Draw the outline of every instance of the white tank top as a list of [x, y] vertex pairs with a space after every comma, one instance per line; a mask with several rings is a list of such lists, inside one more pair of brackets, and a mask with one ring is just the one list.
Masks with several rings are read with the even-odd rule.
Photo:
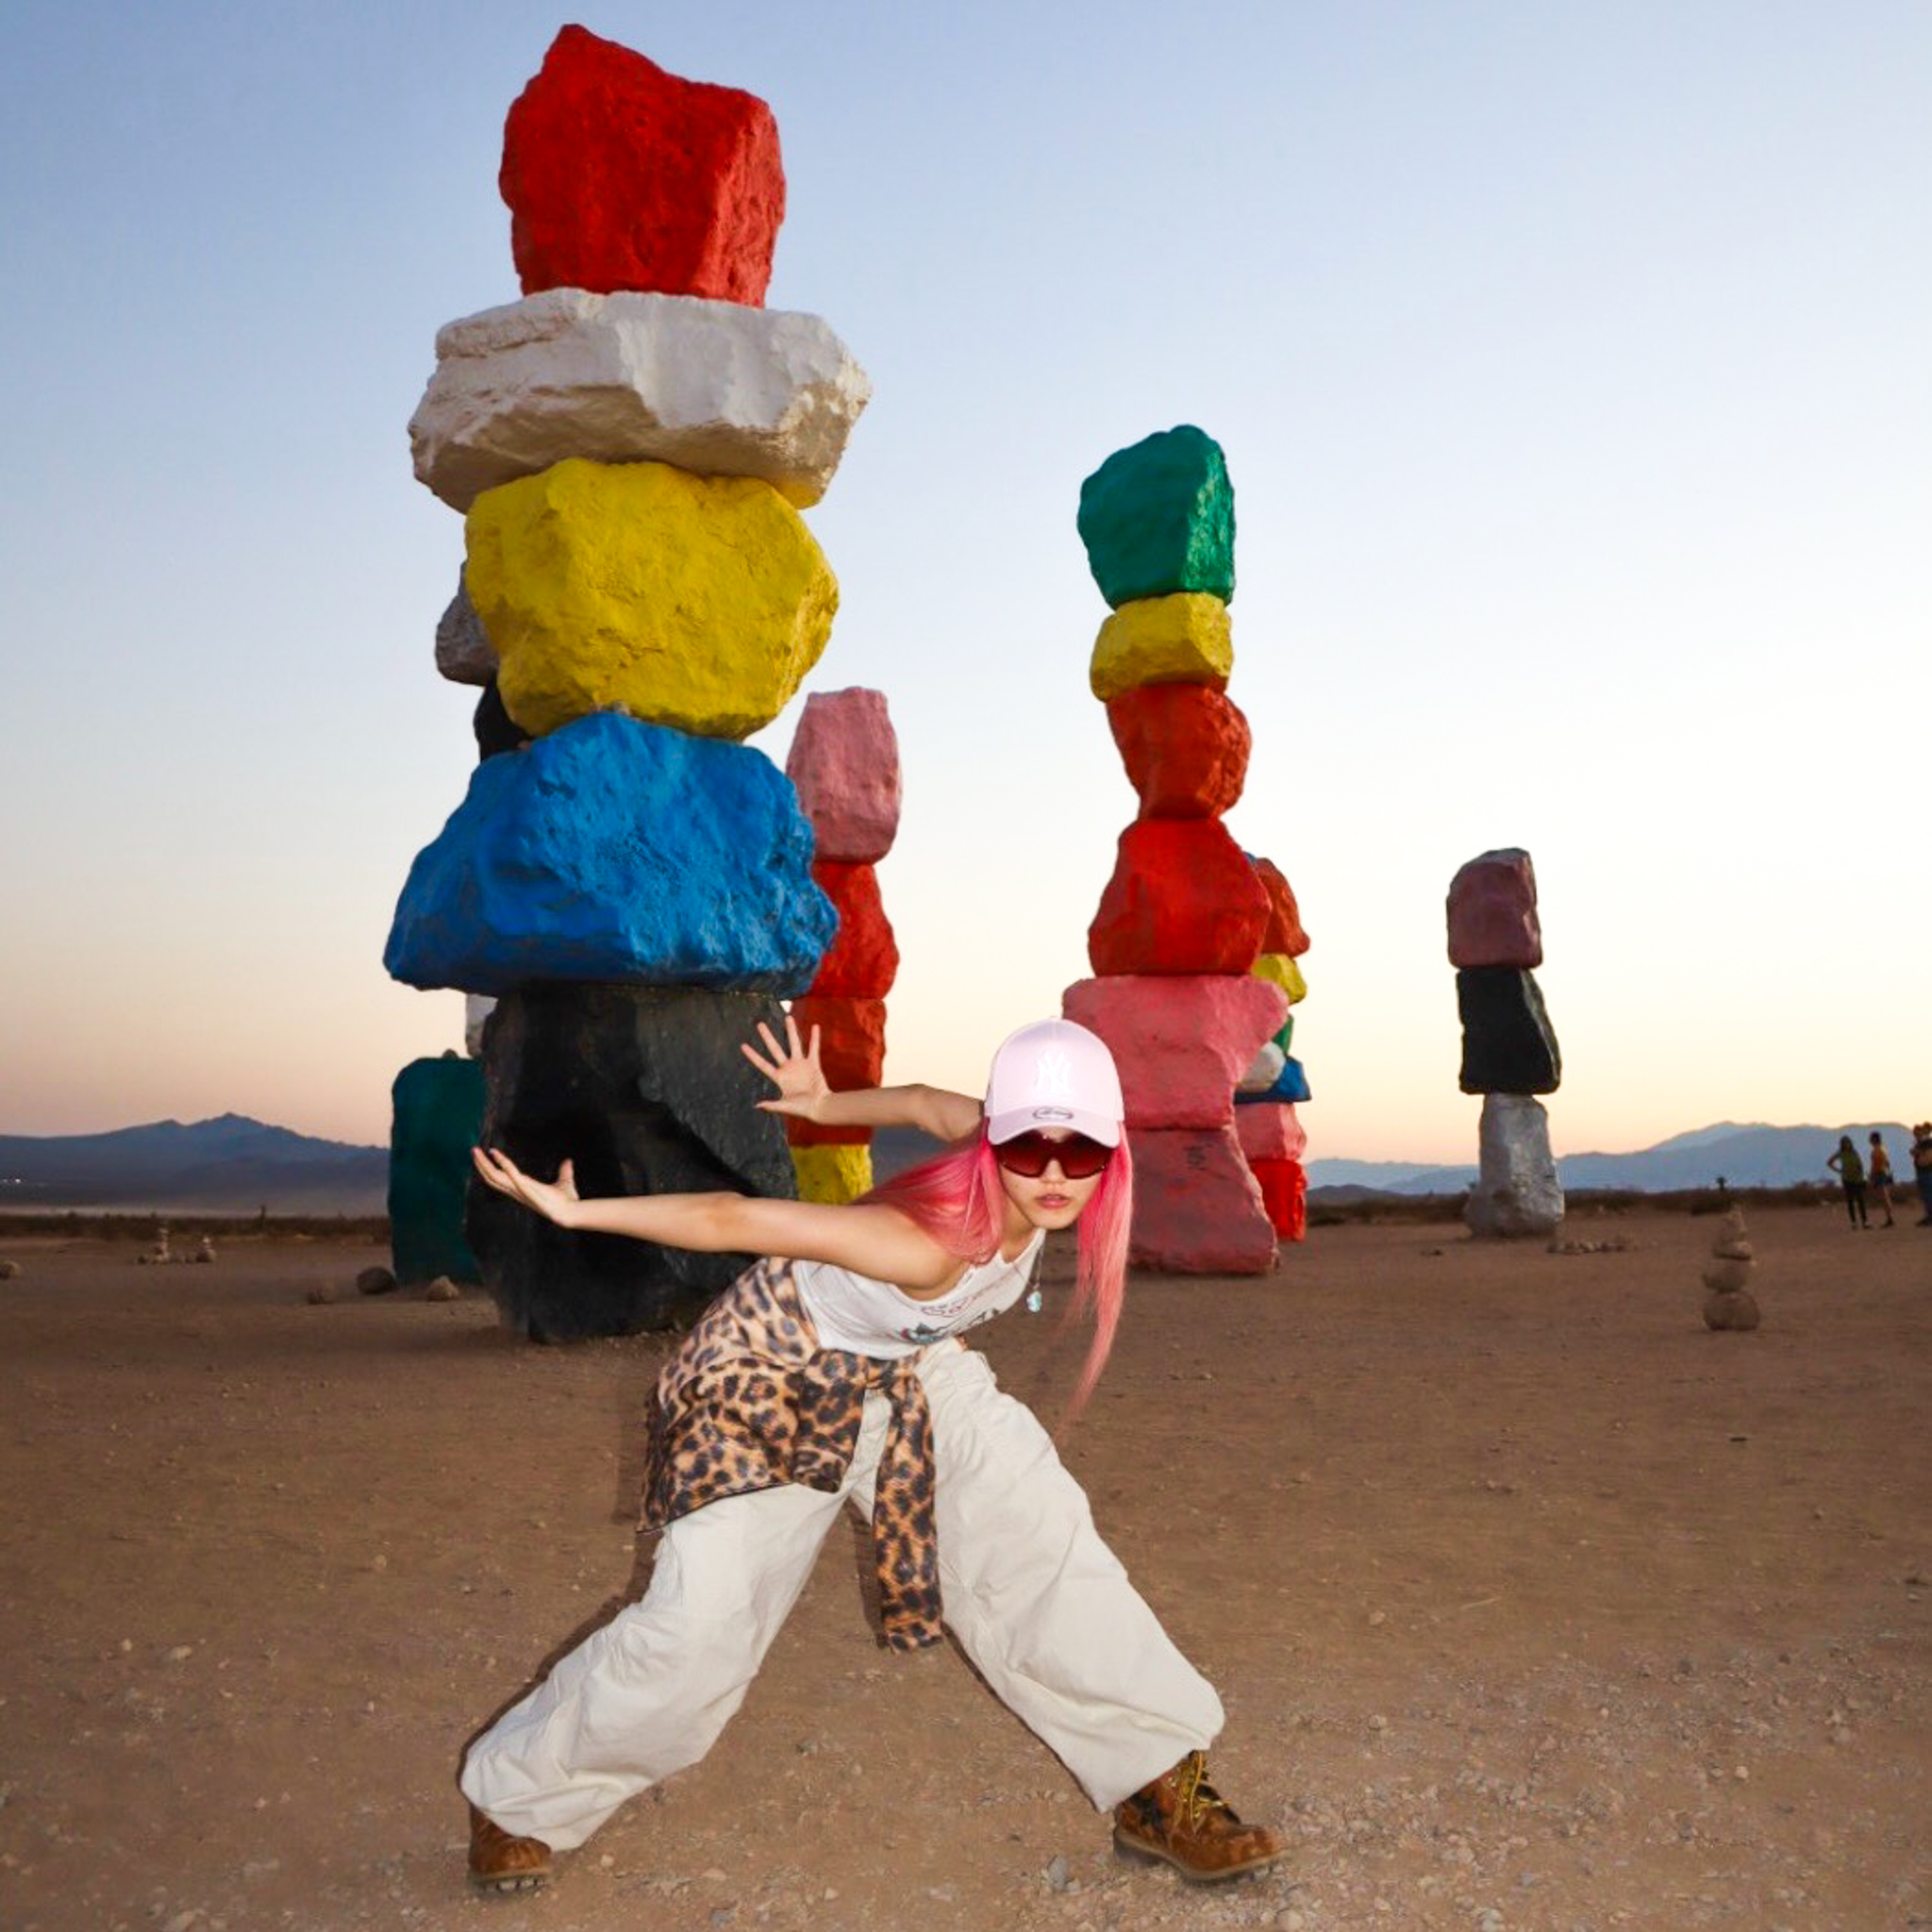
[[972, 1265], [946, 1294], [931, 1300], [915, 1299], [894, 1286], [828, 1263], [804, 1260], [794, 1264], [794, 1280], [824, 1348], [893, 1360], [991, 1320], [1010, 1307], [1025, 1291], [1045, 1234], [1038, 1229], [1026, 1245], [1010, 1262], [996, 1257], [987, 1263]]

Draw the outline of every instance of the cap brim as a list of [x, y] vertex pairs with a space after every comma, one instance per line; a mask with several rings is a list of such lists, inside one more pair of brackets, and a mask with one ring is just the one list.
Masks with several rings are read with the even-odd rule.
[[1122, 1123], [1108, 1116], [1063, 1106], [1046, 1105], [1008, 1110], [988, 1118], [987, 1134], [991, 1144], [998, 1145], [1031, 1131], [1065, 1130], [1082, 1135], [1110, 1148], [1120, 1144], [1123, 1132]]

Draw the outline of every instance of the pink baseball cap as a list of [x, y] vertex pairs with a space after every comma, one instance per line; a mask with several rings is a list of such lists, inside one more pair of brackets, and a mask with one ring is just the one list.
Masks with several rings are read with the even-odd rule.
[[1102, 1039], [1085, 1027], [1065, 1019], [1049, 1019], [1019, 1029], [1004, 1041], [993, 1058], [984, 1106], [989, 1141], [997, 1145], [1032, 1130], [1069, 1129], [1111, 1148], [1121, 1143], [1124, 1108], [1121, 1084], [1112, 1056]]

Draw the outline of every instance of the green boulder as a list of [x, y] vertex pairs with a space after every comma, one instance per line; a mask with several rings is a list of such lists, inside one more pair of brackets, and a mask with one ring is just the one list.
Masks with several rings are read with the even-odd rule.
[[443, 1275], [459, 1282], [480, 1283], [482, 1272], [464, 1237], [464, 1219], [473, 1148], [480, 1135], [485, 1097], [484, 1071], [478, 1062], [448, 1054], [408, 1062], [394, 1079], [388, 1194], [393, 1273], [400, 1283], [414, 1283]]
[[1077, 524], [1094, 578], [1110, 607], [1183, 592], [1204, 592], [1229, 603], [1234, 590], [1235, 500], [1223, 452], [1214, 440], [1193, 425], [1182, 425], [1144, 440], [1109, 457], [1081, 486]]

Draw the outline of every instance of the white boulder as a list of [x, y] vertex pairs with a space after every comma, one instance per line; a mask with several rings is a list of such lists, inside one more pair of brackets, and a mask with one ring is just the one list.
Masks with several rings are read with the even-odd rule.
[[819, 317], [691, 297], [630, 291], [602, 294], [561, 287], [446, 325], [437, 337], [438, 366], [409, 425], [415, 475], [443, 501], [462, 512], [485, 491], [575, 456], [604, 462], [659, 460], [698, 475], [761, 476], [798, 508], [817, 503], [830, 484], [853, 425], [871, 395], [870, 380], [834, 332]]
[[1485, 1094], [1479, 1127], [1479, 1176], [1464, 1210], [1464, 1220], [1474, 1235], [1503, 1238], [1548, 1237], [1563, 1220], [1565, 1203], [1549, 1142], [1547, 1110], [1532, 1096], [1503, 1093]]
[[489, 995], [465, 993], [465, 1055], [474, 1059], [482, 1059], [485, 1024], [496, 1007], [496, 999]]

